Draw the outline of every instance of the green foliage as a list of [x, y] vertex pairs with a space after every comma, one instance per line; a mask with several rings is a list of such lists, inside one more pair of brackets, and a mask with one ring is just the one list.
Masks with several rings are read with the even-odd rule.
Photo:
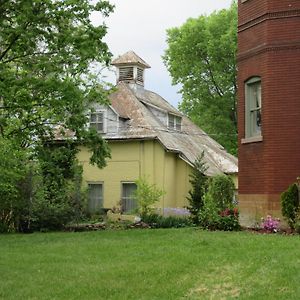
[[201, 227], [207, 229], [212, 230], [216, 230], [218, 229], [220, 216], [219, 215], [219, 210], [216, 204], [216, 203], [210, 194], [206, 193], [204, 197], [204, 204], [203, 208], [199, 211], [198, 218], [199, 218], [198, 222]]
[[297, 222], [297, 218], [299, 217], [300, 204], [299, 193], [299, 186], [295, 183], [288, 187], [288, 189], [281, 194], [281, 198], [282, 214], [283, 216], [287, 221], [290, 227], [293, 229], [295, 228], [295, 223]]
[[154, 184], [152, 184], [152, 185], [147, 182], [145, 178], [141, 178], [136, 181], [137, 188], [135, 192], [134, 193], [134, 197], [137, 201], [138, 208], [138, 212], [142, 217], [151, 213], [153, 204], [154, 204], [159, 201], [159, 200], [165, 193], [164, 191], [160, 189]]
[[211, 179], [208, 186], [208, 190], [207, 192], [216, 203], [216, 207], [220, 210], [224, 210], [227, 208], [232, 208], [233, 204], [234, 193], [235, 187], [233, 181], [230, 177], [223, 174], [222, 174], [212, 177]]
[[192, 226], [190, 219], [185, 217], [169, 216], [166, 217], [158, 214], [153, 213], [149, 213], [151, 214], [143, 215], [142, 220], [143, 222], [147, 224], [152, 228], [179, 228]]
[[21, 181], [26, 177], [27, 169], [26, 163], [28, 154], [26, 150], [18, 148], [15, 142], [0, 137], [0, 232], [14, 231], [16, 229], [20, 212], [25, 205], [22, 200], [22, 195], [20, 187]]
[[233, 207], [234, 184], [231, 178], [225, 175], [216, 175], [209, 180], [208, 188], [206, 193], [204, 196], [204, 203], [203, 207], [199, 212], [198, 216], [199, 220], [199, 225], [203, 228], [211, 230], [227, 230], [225, 231], [239, 230], [240, 228], [238, 216], [238, 209]]
[[233, 154], [237, 154], [237, 104], [236, 95], [237, 89], [236, 80], [237, 70], [236, 63], [237, 41], [237, 5], [234, 1], [230, 9], [215, 12], [208, 16], [201, 16], [196, 19], [189, 19], [180, 27], [176, 28], [172, 28], [167, 31], [167, 38], [168, 48], [165, 53], [164, 57], [164, 61], [172, 77], [174, 84], [180, 84], [182, 87], [181, 91], [183, 99], [180, 105], [180, 110], [187, 114], [191, 119]]
[[108, 104], [108, 85], [102, 81], [99, 71], [110, 62], [111, 54], [106, 44], [102, 40], [106, 33], [106, 25], [93, 26], [90, 19], [90, 13], [97, 12], [105, 18], [114, 8], [108, 1], [95, 1], [81, 0], [75, 1], [31, 0], [1, 1], [0, 26], [0, 135], [1, 157], [0, 169], [2, 177], [0, 181], [0, 225], [2, 231], [15, 230], [27, 230], [30, 226], [55, 228], [60, 227], [71, 218], [81, 215], [80, 172], [76, 166], [74, 150], [61, 148], [55, 151], [55, 145], [50, 149], [41, 151], [42, 147], [57, 135], [61, 136], [75, 148], [74, 140], [77, 145], [86, 145], [92, 153], [90, 162], [101, 168], [106, 165], [106, 158], [111, 157], [107, 143], [92, 130], [86, 127], [87, 119], [87, 108], [93, 103]]
[[189, 196], [187, 197], [188, 203], [189, 201], [189, 206], [187, 207], [191, 214], [191, 218], [194, 223], [197, 224], [198, 216], [199, 211], [203, 208], [203, 197], [206, 191], [207, 176], [205, 174], [207, 168], [204, 162], [203, 163], [204, 152], [200, 153], [202, 154], [195, 160], [194, 167], [190, 176], [190, 182], [192, 186], [192, 190], [189, 191]]
[[[35, 145], [45, 137], [49, 140], [54, 137], [56, 129], [54, 125], [59, 125], [65, 129], [60, 132], [63, 136], [73, 131], [78, 142], [90, 145], [93, 141], [86, 126], [87, 119], [86, 110], [92, 102], [107, 103], [107, 85], [101, 80], [101, 76], [94, 71], [102, 68], [91, 68], [92, 63], [102, 67], [109, 63], [111, 55], [106, 44], [102, 40], [106, 33], [106, 25], [95, 26], [91, 23], [90, 15], [94, 10], [106, 17], [114, 8], [106, 1], [92, 1], [84, 0], [74, 1], [34, 0], [30, 1], [17, 0], [1, 2], [0, 35], [1, 44], [0, 51], [0, 135], [8, 139], [13, 139], [19, 143], [20, 147]], [[92, 162], [100, 166], [104, 165], [104, 159], [109, 156], [106, 143], [99, 138], [99, 142], [90, 148], [94, 151]]]
[[81, 183], [82, 168], [75, 159], [76, 154], [78, 151], [74, 145], [70, 144], [65, 144], [60, 146], [46, 145], [43, 147], [39, 148], [39, 160], [41, 172], [43, 192], [43, 196], [39, 198], [33, 203], [32, 222], [32, 226], [35, 230], [39, 230], [43, 229], [52, 230], [60, 229], [70, 221], [76, 222], [82, 217], [83, 205], [83, 194], [80, 189]]

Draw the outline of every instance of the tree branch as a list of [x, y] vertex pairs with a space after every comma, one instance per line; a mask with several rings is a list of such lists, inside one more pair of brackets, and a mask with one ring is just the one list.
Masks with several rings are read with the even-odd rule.
[[[13, 46], [19, 38], [22, 35], [20, 34], [16, 35], [15, 36], [7, 47], [6, 50], [4, 50], [0, 56], [0, 62], [4, 57], [9, 51]], [[23, 29], [26, 30], [28, 26], [30, 23], [31, 22], [27, 22], [24, 27]]]
[[206, 62], [208, 69], [209, 74], [211, 78], [212, 82], [216, 89], [216, 91], [220, 97], [223, 97], [224, 93], [219, 87], [213, 75], [213, 73], [208, 59], [206, 58], [208, 57], [204, 57], [204, 61]]

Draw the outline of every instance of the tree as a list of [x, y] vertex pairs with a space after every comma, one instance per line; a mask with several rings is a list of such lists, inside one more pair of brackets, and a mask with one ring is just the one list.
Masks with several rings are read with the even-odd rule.
[[21, 198], [20, 190], [18, 185], [21, 180], [25, 178], [27, 169], [26, 164], [27, 156], [25, 151], [16, 146], [16, 144], [12, 141], [4, 139], [0, 139], [0, 233], [9, 231], [15, 229], [15, 224], [18, 217], [18, 212], [24, 207], [24, 203]]
[[161, 189], [160, 189], [154, 184], [152, 184], [152, 185], [147, 182], [145, 178], [139, 178], [139, 179], [135, 181], [137, 188], [134, 193], [134, 195], [133, 195], [137, 202], [138, 210], [139, 213], [142, 218], [148, 215], [152, 212], [153, 208], [152, 205], [159, 201], [159, 200], [165, 193], [166, 192]]
[[172, 77], [173, 84], [181, 85], [182, 101], [179, 107], [181, 111], [187, 114], [193, 121], [225, 147], [231, 153], [236, 154], [237, 150], [237, 109], [236, 94], [237, 90], [236, 79], [237, 21], [237, 5], [234, 1], [229, 9], [215, 12], [208, 16], [201, 16], [196, 19], [189, 19], [180, 27], [167, 30], [167, 39], [168, 47], [163, 58], [166, 65]]
[[203, 151], [196, 160], [194, 164], [194, 169], [193, 167], [192, 172], [190, 175], [190, 182], [192, 186], [192, 190], [189, 191], [189, 197], [188, 195], [187, 199], [189, 202], [188, 210], [190, 211], [192, 220], [196, 225], [198, 222], [198, 216], [199, 212], [203, 207], [204, 203], [203, 200], [206, 190], [207, 177], [205, 174], [207, 167], [203, 161], [204, 153]]
[[109, 63], [111, 56], [107, 46], [102, 40], [106, 32], [106, 25], [94, 26], [89, 17], [92, 11], [97, 11], [106, 17], [114, 8], [106, 1], [98, 1], [95, 5], [88, 0], [68, 0], [64, 1], [46, 0], [13, 0], [11, 1], [0, 1], [0, 137], [18, 142], [21, 148], [31, 146], [45, 139], [49, 140], [54, 137], [56, 127], [60, 126], [62, 136], [73, 131], [75, 143], [86, 143], [93, 151], [92, 162], [103, 168], [105, 164], [105, 158], [109, 156], [109, 151], [105, 142], [94, 132], [88, 130], [85, 125], [87, 120], [86, 109], [91, 102], [107, 103], [107, 93], [105, 84], [98, 77], [91, 65], [96, 62], [101, 65], [105, 65]]

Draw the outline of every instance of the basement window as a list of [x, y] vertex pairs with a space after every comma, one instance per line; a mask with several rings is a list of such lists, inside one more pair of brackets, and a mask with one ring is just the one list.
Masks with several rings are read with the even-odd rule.
[[103, 133], [105, 128], [104, 123], [104, 112], [91, 112], [90, 115], [90, 126], [91, 128], [95, 128], [97, 132]]
[[261, 111], [262, 107], [261, 94], [261, 77], [254, 77], [245, 82], [245, 135], [246, 139], [257, 137], [261, 137]]
[[181, 117], [171, 114], [168, 114], [168, 128], [172, 130], [180, 131], [181, 129]]

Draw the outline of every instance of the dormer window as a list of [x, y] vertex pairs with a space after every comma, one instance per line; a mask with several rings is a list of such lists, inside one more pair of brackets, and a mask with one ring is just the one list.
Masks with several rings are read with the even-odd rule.
[[168, 114], [168, 128], [172, 130], [180, 131], [181, 129], [181, 117], [171, 114]]
[[103, 133], [105, 130], [104, 117], [104, 113], [103, 111], [101, 112], [91, 112], [90, 115], [90, 126], [91, 128], [95, 128], [97, 132]]

